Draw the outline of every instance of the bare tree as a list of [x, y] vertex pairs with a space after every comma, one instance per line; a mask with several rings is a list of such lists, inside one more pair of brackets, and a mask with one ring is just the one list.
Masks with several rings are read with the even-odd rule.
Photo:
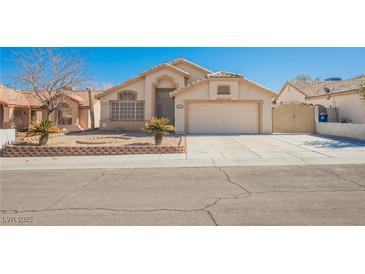
[[28, 51], [14, 52], [16, 63], [18, 67], [17, 73], [13, 77], [15, 82], [19, 83], [23, 87], [34, 91], [34, 95], [44, 106], [46, 108], [48, 121], [51, 113], [57, 109], [62, 103], [67, 95], [76, 87], [87, 80], [87, 73], [85, 61], [81, 56], [70, 56], [55, 48], [35, 48]]
[[[295, 80], [313, 80], [312, 77], [306, 74], [300, 74], [296, 76]], [[314, 78], [314, 80], [321, 80], [319, 79], [321, 78], [318, 77]]]
[[305, 74], [300, 74], [296, 76], [295, 80], [312, 80], [310, 76]]

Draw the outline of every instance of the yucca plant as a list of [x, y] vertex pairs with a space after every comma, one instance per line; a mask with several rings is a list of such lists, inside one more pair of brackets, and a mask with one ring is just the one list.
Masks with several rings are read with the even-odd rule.
[[51, 133], [55, 133], [60, 132], [60, 128], [59, 130], [58, 128], [53, 126], [53, 123], [49, 120], [44, 120], [46, 121], [36, 122], [32, 123], [29, 128], [28, 134], [26, 135], [31, 136], [40, 135], [39, 141], [39, 145], [46, 145], [48, 141], [49, 135]]
[[170, 124], [170, 120], [167, 118], [159, 118], [153, 117], [150, 121], [145, 124], [144, 130], [153, 133], [155, 140], [155, 145], [161, 145], [163, 137], [167, 135], [171, 132], [175, 130], [174, 126]]

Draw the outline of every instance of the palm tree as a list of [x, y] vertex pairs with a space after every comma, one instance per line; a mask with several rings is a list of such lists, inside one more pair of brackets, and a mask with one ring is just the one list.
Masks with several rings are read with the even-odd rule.
[[164, 136], [168, 135], [169, 133], [170, 132], [175, 130], [174, 126], [168, 123], [170, 122], [168, 118], [159, 118], [153, 117], [150, 121], [145, 124], [144, 130], [153, 133], [155, 140], [155, 145], [161, 145], [163, 137]]
[[36, 122], [32, 124], [31, 125], [30, 127], [27, 135], [30, 136], [40, 135], [39, 141], [39, 145], [41, 145], [42, 146], [47, 144], [50, 132], [51, 133], [61, 132], [60, 131], [60, 129], [53, 127], [53, 123], [49, 120], [45, 120], [38, 123]]

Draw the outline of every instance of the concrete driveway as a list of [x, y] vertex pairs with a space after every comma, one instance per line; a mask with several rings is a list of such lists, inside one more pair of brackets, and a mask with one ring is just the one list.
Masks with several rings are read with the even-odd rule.
[[248, 166], [273, 166], [351, 164], [365, 164], [365, 142], [314, 135], [277, 135], [187, 135], [187, 153], [177, 154], [151, 154], [104, 156], [90, 156], [46, 157], [0, 158], [0, 170], [18, 170], [75, 169], [116, 168], [137, 168], [209, 167]]
[[272, 135], [191, 135], [187, 136], [188, 150], [187, 155], [187, 159], [205, 159], [203, 158], [215, 159], [291, 159], [295, 160], [309, 158], [360, 158], [365, 158], [365, 142], [339, 138], [316, 135], [308, 135], [304, 134], [296, 135], [282, 135], [274, 134]]

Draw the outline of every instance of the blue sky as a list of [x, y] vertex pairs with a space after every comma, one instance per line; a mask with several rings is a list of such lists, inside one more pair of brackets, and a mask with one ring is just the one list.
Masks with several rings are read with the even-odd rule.
[[[333, 77], [350, 78], [365, 73], [365, 48], [236, 48], [159, 48], [63, 48], [64, 51], [77, 52], [86, 58], [93, 80], [92, 84], [96, 87], [109, 87], [135, 76], [139, 73], [163, 62], [167, 62], [182, 57], [209, 69], [213, 71], [223, 70], [242, 74], [246, 77], [278, 92], [286, 80], [293, 79], [296, 75], [304, 73], [314, 78], [318, 77], [322, 79]], [[8, 78], [15, 68], [12, 54], [13, 50], [22, 50], [22, 48], [1, 48], [1, 62], [0, 81], [6, 84], [10, 83]]]

